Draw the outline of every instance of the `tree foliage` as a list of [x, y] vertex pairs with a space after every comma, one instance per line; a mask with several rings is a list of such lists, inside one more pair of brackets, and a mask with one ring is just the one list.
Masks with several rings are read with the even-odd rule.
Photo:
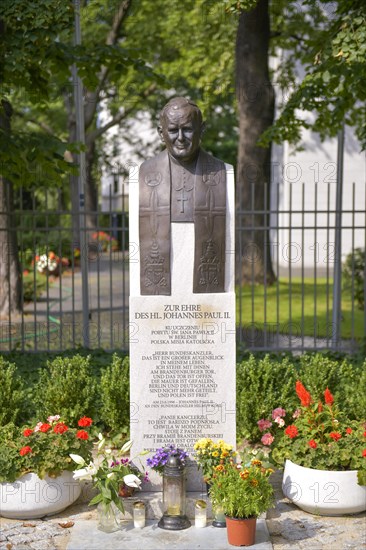
[[[274, 45], [288, 51], [285, 67], [280, 69], [279, 82], [282, 86], [287, 78], [285, 87], [288, 100], [283, 102], [279, 117], [273, 127], [266, 133], [264, 142], [286, 140], [297, 143], [301, 137], [301, 128], [309, 128], [318, 133], [322, 139], [336, 134], [343, 124], [354, 126], [362, 147], [366, 147], [366, 113], [365, 109], [366, 91], [364, 83], [366, 79], [366, 4], [360, 0], [337, 0], [337, 2], [308, 0], [301, 5], [289, 2], [282, 14], [274, 12]], [[281, 21], [287, 9], [292, 16], [285, 21]], [[301, 63], [303, 70], [301, 75], [296, 69], [296, 63]], [[273, 3], [274, 9], [278, 9], [278, 3]]]
[[[50, 84], [55, 73], [65, 79], [69, 71], [69, 67], [72, 57], [72, 49], [63, 41], [63, 37], [68, 34], [72, 24], [73, 14], [71, 2], [56, 0], [41, 0], [36, 3], [28, 3], [21, 0], [4, 0], [1, 13], [0, 32], [2, 37], [0, 54], [3, 60], [1, 75], [2, 86], [1, 93], [2, 98], [1, 109], [7, 104], [13, 104], [16, 97], [25, 105], [45, 105], [50, 96]], [[43, 134], [27, 130], [24, 125], [18, 129], [10, 132], [0, 129], [1, 157], [1, 174], [14, 183], [37, 183], [36, 166], [42, 165], [44, 171], [55, 180], [59, 182], [60, 176], [68, 167], [63, 156], [66, 146], [57, 136]]]

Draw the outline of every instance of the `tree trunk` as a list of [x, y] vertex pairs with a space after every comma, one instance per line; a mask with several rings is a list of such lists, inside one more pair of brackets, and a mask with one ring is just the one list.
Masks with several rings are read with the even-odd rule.
[[257, 142], [262, 133], [274, 122], [274, 90], [270, 81], [268, 66], [268, 54], [270, 31], [268, 0], [260, 0], [251, 12], [242, 12], [240, 15], [236, 47], [236, 90], [239, 114], [239, 139], [237, 181], [237, 196], [238, 222], [240, 234], [237, 248], [241, 258], [237, 275], [238, 281], [271, 284], [275, 281], [270, 252], [269, 227], [270, 186], [271, 176], [271, 149], [257, 146]]
[[[20, 313], [21, 309], [20, 265], [18, 255], [16, 228], [14, 223], [13, 206], [13, 199], [12, 184], [0, 174], [0, 318], [7, 318]], [[0, 107], [0, 127], [6, 134], [10, 134], [10, 122], [12, 111], [11, 104], [2, 99]]]
[[87, 144], [87, 148], [85, 156], [86, 170], [85, 200], [87, 216], [86, 214], [86, 229], [95, 230], [97, 223], [98, 195], [98, 191], [93, 174], [93, 167], [95, 158], [96, 148], [95, 139]]

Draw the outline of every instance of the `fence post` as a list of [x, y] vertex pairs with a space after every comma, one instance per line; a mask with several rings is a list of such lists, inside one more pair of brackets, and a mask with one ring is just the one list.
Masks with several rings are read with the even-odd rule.
[[342, 208], [343, 186], [343, 169], [344, 147], [344, 123], [338, 133], [337, 160], [336, 204], [335, 221], [335, 256], [333, 278], [333, 298], [332, 321], [332, 348], [336, 350], [338, 347], [341, 334], [341, 285], [342, 249]]
[[[78, 183], [79, 205], [80, 233], [80, 242], [81, 254], [80, 258], [81, 266], [82, 287], [83, 331], [83, 346], [88, 349], [90, 343], [89, 334], [89, 306], [88, 283], [88, 256], [86, 226], [85, 213], [85, 184], [86, 174], [85, 151], [81, 149], [78, 154], [79, 166]], [[83, 92], [83, 85], [81, 79], [78, 75], [76, 63], [72, 67], [74, 87], [74, 96], [76, 119], [76, 129], [77, 141], [85, 146], [85, 130], [84, 115]], [[74, 0], [75, 25], [74, 44], [81, 45], [80, 12], [80, 0]]]

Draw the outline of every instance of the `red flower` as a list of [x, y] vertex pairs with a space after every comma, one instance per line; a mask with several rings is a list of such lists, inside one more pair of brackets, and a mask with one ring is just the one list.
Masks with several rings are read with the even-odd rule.
[[363, 434], [364, 437], [366, 437], [366, 430]]
[[362, 452], [362, 456], [365, 457], [366, 457], [366, 450], [365, 448]]
[[303, 406], [309, 406], [312, 400], [310, 394], [299, 380], [296, 383], [296, 392], [301, 402], [302, 407]]
[[328, 388], [327, 387], [324, 393], [325, 403], [329, 405], [332, 405], [334, 401], [334, 398], [332, 394]]
[[298, 430], [296, 426], [294, 425], [289, 425], [285, 430], [286, 435], [292, 439], [298, 435]]
[[31, 436], [29, 435], [33, 434], [34, 430], [29, 428], [25, 429], [24, 428], [23, 435], [26, 437]]
[[79, 430], [76, 435], [76, 437], [80, 439], [86, 440], [90, 437], [89, 436], [87, 432], [83, 430]]
[[39, 431], [46, 433], [51, 427], [51, 425], [47, 423], [44, 423], [40, 426]]
[[341, 434], [338, 432], [332, 432], [328, 435], [335, 441], [337, 441], [341, 438]]
[[30, 446], [25, 446], [21, 448], [20, 451], [19, 450], [21, 456], [24, 456], [30, 453], [32, 453], [32, 450]]
[[308, 442], [308, 443], [311, 448], [315, 449], [317, 448], [317, 444], [315, 440], [313, 439]]
[[347, 427], [346, 429], [346, 433], [349, 434], [351, 434], [353, 430], [351, 428]]
[[92, 419], [85, 416], [78, 421], [78, 426], [83, 427], [87, 427], [91, 426], [92, 422], [93, 422]]
[[319, 400], [318, 407], [318, 413], [321, 413], [323, 410], [323, 406], [321, 402]]
[[58, 434], [62, 434], [68, 430], [68, 426], [66, 426], [63, 422], [59, 422], [54, 426], [53, 431]]

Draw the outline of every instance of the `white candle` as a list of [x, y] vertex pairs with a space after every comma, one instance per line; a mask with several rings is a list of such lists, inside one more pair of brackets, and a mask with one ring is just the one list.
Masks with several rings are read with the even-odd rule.
[[146, 518], [145, 517], [145, 505], [142, 501], [138, 501], [134, 503], [133, 508], [133, 513], [134, 527], [140, 529], [145, 527]]
[[207, 504], [205, 501], [201, 500], [197, 500], [195, 504], [195, 527], [198, 528], [202, 528], [206, 527], [207, 523]]
[[196, 516], [195, 521], [195, 527], [198, 528], [202, 528], [206, 527], [207, 523], [206, 517], [201, 517], [197, 518]]
[[144, 528], [145, 526], [145, 518], [141, 519], [134, 519], [134, 527], [137, 528]]

